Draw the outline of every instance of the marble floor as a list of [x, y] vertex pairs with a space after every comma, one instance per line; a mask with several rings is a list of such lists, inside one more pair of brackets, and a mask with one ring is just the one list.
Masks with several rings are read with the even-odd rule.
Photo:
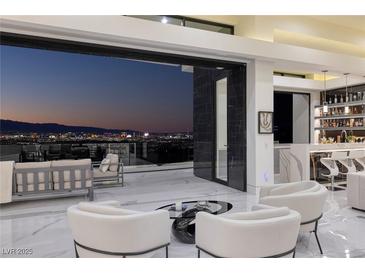
[[[130, 174], [125, 176], [126, 186], [98, 189], [94, 192], [97, 201], [108, 200], [118, 200], [124, 208], [138, 210], [153, 210], [159, 207], [179, 200], [181, 201], [207, 199], [227, 201], [234, 205], [230, 212], [247, 211], [257, 200], [256, 196], [232, 189], [219, 184], [198, 178], [193, 176], [192, 169]], [[66, 217], [66, 208], [83, 200], [83, 196], [57, 199], [36, 201], [20, 202], [1, 206], [0, 211], [0, 257], [15, 257], [6, 253], [12, 248], [24, 248], [32, 250], [32, 254], [23, 256], [40, 257], [74, 257], [73, 241]], [[336, 191], [330, 193], [325, 206], [324, 215], [319, 224], [319, 236], [324, 252], [323, 257], [365, 257], [365, 213], [351, 209], [346, 204], [346, 191]], [[313, 235], [303, 234], [299, 236], [297, 247], [297, 257], [321, 257]], [[172, 237], [169, 253], [170, 257], [182, 258], [187, 257], [196, 257], [197, 252], [194, 245], [180, 243]], [[153, 257], [164, 257], [164, 251], [162, 250], [149, 255]]]

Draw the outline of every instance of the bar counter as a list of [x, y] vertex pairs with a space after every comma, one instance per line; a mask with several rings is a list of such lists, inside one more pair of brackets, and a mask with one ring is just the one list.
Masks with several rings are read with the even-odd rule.
[[[365, 150], [365, 143], [336, 143], [334, 144], [290, 144], [290, 147], [285, 154], [285, 152], [281, 155], [280, 160], [281, 164], [288, 166], [286, 176], [289, 182], [293, 182], [297, 181], [304, 180], [317, 179], [315, 172], [315, 167], [313, 164], [313, 155], [322, 153], [326, 153], [328, 154], [335, 151], [340, 151]], [[311, 174], [311, 165], [312, 167], [312, 177]]]

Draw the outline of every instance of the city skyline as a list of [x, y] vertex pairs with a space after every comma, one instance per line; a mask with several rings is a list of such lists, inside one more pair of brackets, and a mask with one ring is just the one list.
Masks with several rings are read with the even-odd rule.
[[65, 125], [95, 127], [114, 129], [128, 129], [147, 132], [183, 132], [192, 131], [192, 90], [192, 73], [182, 72], [180, 66], [175, 66], [127, 60], [119, 58], [98, 56], [7, 46], [1, 46], [1, 119], [5, 119], [33, 123], [56, 123]]

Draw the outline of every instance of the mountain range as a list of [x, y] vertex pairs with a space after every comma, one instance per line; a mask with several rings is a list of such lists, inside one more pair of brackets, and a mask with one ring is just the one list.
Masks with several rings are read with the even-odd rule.
[[82, 133], [93, 133], [97, 134], [110, 133], [118, 133], [125, 132], [129, 134], [136, 132], [132, 130], [112, 129], [101, 128], [95, 127], [77, 126], [73, 126], [65, 125], [54, 123], [33, 123], [17, 121], [10, 120], [0, 119], [0, 132], [3, 133], [63, 133], [67, 132]]

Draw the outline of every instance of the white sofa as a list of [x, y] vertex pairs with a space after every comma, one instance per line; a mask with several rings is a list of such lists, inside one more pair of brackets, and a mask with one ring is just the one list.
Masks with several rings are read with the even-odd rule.
[[200, 250], [214, 257], [248, 258], [265, 257], [280, 257], [293, 253], [293, 258], [295, 255], [295, 248], [299, 231], [300, 223], [300, 214], [285, 207], [279, 208], [274, 208], [260, 205], [253, 207], [253, 211], [223, 215], [214, 215], [204, 212], [198, 212], [196, 216], [196, 246], [198, 250], [198, 257], [200, 257]]
[[77, 205], [68, 208], [67, 213], [69, 224], [71, 228], [75, 246], [76, 257], [120, 257], [135, 256], [152, 252], [161, 248], [166, 248], [166, 257], [168, 257], [168, 246], [170, 242], [170, 223], [168, 211], [162, 210], [158, 210], [150, 212], [140, 212], [128, 210], [120, 208], [117, 200], [98, 203], [82, 202]]
[[261, 187], [259, 195], [259, 203], [277, 207], [281, 207], [285, 206], [300, 213], [301, 215], [301, 225], [300, 232], [314, 232], [321, 254], [323, 254], [322, 248], [319, 241], [317, 232], [318, 228], [318, 222], [322, 215], [324, 205], [327, 197], [328, 191], [324, 186], [315, 181], [303, 181], [299, 182], [279, 184]]
[[348, 205], [353, 208], [356, 209], [360, 210], [365, 211], [365, 172], [359, 172], [357, 173], [353, 173], [348, 175], [347, 188], [347, 197]]

